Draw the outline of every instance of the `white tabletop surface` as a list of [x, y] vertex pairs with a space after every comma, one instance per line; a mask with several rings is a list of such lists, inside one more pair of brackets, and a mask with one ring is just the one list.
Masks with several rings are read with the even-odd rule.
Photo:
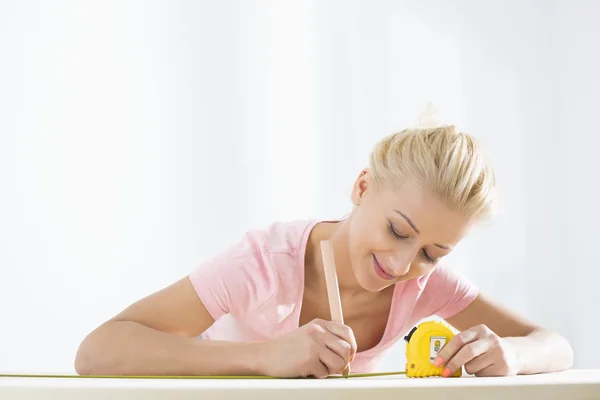
[[409, 398], [430, 399], [503, 399], [508, 396], [510, 400], [523, 398], [528, 400], [541, 399], [600, 399], [600, 370], [571, 370], [559, 373], [497, 378], [479, 378], [467, 376], [459, 378], [433, 378], [379, 377], [319, 380], [315, 379], [147, 379], [32, 378], [0, 377], [0, 399], [22, 400], [39, 399], [62, 399], [67, 400], [82, 399], [109, 399], [114, 400], [139, 398], [155, 400], [170, 399], [238, 399], [285, 400], [308, 399], [313, 400], [328, 399], [363, 400], [371, 398], [396, 400]]

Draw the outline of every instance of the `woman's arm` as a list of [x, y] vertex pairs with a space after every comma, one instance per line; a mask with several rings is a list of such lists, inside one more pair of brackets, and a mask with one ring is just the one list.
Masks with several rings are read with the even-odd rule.
[[258, 344], [200, 340], [196, 338], [215, 322], [196, 293], [189, 279], [186, 277], [164, 289], [153, 294], [133, 304], [122, 312], [93, 331], [82, 342], [77, 352], [75, 360], [75, 370], [82, 375], [250, 375], [259, 374], [257, 363]]
[[471, 304], [455, 315], [446, 319], [448, 323], [462, 332], [455, 336], [440, 352], [438, 364], [445, 365], [448, 370], [447, 375], [451, 374], [459, 368], [465, 365], [466, 372], [481, 376], [544, 373], [564, 370], [573, 367], [573, 351], [567, 340], [558, 334], [533, 323], [489, 299], [484, 294], [480, 294]]

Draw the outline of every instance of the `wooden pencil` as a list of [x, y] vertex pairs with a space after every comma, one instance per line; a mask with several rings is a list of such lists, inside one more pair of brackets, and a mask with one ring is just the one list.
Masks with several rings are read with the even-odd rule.
[[[340, 296], [333, 249], [329, 241], [320, 241], [323, 260], [325, 276], [330, 308], [331, 320], [340, 323], [344, 323]], [[343, 376], [347, 377], [350, 371], [350, 366], [348, 365], [342, 372]]]

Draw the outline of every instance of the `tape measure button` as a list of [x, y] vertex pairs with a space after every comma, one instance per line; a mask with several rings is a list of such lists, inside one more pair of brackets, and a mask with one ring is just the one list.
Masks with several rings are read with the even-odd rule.
[[410, 341], [410, 339], [415, 331], [417, 330], [417, 326], [416, 326], [411, 329], [411, 330], [404, 338], [405, 341], [408, 342]]

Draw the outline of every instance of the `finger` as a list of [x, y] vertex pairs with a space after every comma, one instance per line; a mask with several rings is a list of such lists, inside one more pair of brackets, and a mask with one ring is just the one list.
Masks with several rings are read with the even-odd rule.
[[443, 373], [444, 376], [449, 376], [451, 375], [464, 365], [475, 358], [487, 352], [490, 348], [489, 341], [485, 340], [476, 340], [476, 341], [466, 344], [446, 363]]
[[354, 359], [353, 358], [357, 350], [357, 346], [355, 337], [352, 330], [347, 326], [343, 324], [337, 322], [329, 321], [323, 321], [323, 326], [332, 334], [342, 339], [350, 345], [350, 359]]
[[456, 335], [447, 343], [443, 346], [435, 360], [434, 363], [437, 366], [441, 366], [448, 363], [447, 362], [451, 359], [466, 345], [478, 339], [480, 335], [480, 329], [471, 328], [471, 329], [463, 331]]
[[465, 372], [471, 375], [476, 375], [486, 368], [493, 364], [494, 358], [491, 353], [492, 352], [487, 352], [474, 358], [470, 361], [464, 364]]
[[502, 376], [498, 367], [496, 364], [491, 364], [475, 373], [475, 376], [480, 377], [491, 377]]
[[325, 378], [330, 374], [329, 371], [328, 367], [319, 359], [317, 362], [312, 375], [316, 378], [319, 379]]
[[329, 349], [338, 355], [342, 360], [344, 364], [342, 368], [346, 366], [350, 361], [353, 354], [351, 346], [347, 341], [343, 340], [338, 337], [331, 334], [326, 334], [324, 338], [324, 345]]
[[319, 352], [319, 359], [321, 363], [325, 365], [329, 374], [336, 374], [342, 371], [347, 364], [347, 361], [334, 351], [328, 347], [324, 345]]
[[[492, 363], [484, 368], [481, 369], [474, 375], [479, 376], [505, 376], [514, 375], [518, 374], [517, 370], [508, 363], [502, 357], [495, 354], [490, 354], [492, 359]], [[496, 353], [499, 351], [495, 349], [488, 353]]]

